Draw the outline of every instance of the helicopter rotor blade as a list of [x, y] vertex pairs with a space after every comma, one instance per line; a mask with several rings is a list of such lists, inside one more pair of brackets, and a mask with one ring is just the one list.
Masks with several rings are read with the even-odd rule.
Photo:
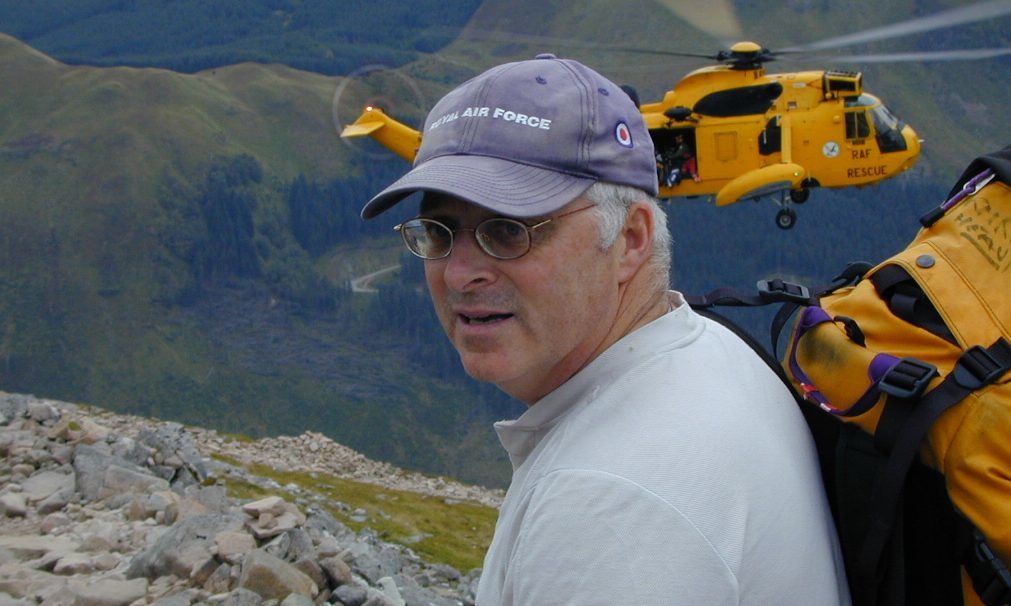
[[972, 60], [987, 59], [1011, 54], [1011, 48], [985, 48], [981, 49], [972, 49], [941, 51], [933, 51], [902, 53], [865, 54], [834, 57], [827, 57], [823, 59], [831, 62], [856, 63], [922, 62]]
[[728, 45], [742, 38], [743, 33], [732, 2], [728, 0], [657, 0], [657, 3], [671, 11], [681, 19], [703, 32]]
[[990, 0], [929, 15], [886, 26], [880, 27], [799, 46], [783, 49], [778, 52], [794, 52], [831, 49], [862, 43], [905, 36], [1000, 17], [1011, 13], [1011, 0]]
[[[572, 48], [582, 50], [589, 49], [640, 54], [649, 54], [665, 56], [678, 56], [716, 60], [717, 56], [713, 53], [698, 53], [640, 47], [635, 47], [602, 43], [597, 42], [591, 43], [584, 41], [554, 37], [533, 35], [506, 31], [482, 29], [472, 27], [468, 27], [460, 31], [459, 35], [460, 39], [466, 39], [516, 44], [539, 45], [544, 52], [565, 48]], [[442, 30], [435, 28], [431, 28], [437, 33], [441, 34]]]

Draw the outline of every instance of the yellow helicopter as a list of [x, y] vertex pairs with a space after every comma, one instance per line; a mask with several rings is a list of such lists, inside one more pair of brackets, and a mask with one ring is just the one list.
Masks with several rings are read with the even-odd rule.
[[[775, 219], [777, 227], [788, 230], [796, 223], [796, 214], [791, 205], [806, 202], [812, 188], [864, 187], [895, 176], [913, 167], [920, 153], [920, 140], [914, 130], [895, 116], [876, 96], [864, 91], [861, 72], [825, 70], [767, 74], [763, 65], [778, 55], [754, 42], [740, 42], [714, 56], [689, 55], [714, 59], [717, 63], [688, 73], [657, 102], [639, 104], [635, 90], [623, 86], [639, 107], [655, 145], [660, 198], [714, 196], [716, 206], [725, 206], [739, 201], [769, 197], [780, 207]], [[369, 136], [407, 161], [412, 163], [423, 134], [387, 115], [381, 107], [368, 105], [357, 119], [343, 128], [341, 137]]]

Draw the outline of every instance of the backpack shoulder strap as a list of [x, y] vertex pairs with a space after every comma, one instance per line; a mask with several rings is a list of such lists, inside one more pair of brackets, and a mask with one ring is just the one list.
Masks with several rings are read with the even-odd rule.
[[937, 207], [930, 210], [920, 218], [920, 223], [925, 227], [930, 227], [946, 213], [948, 209], [966, 196], [978, 191], [995, 178], [1006, 184], [1011, 184], [1011, 145], [999, 151], [976, 158], [963, 173], [950, 192], [946, 201]]
[[722, 325], [738, 336], [743, 341], [759, 356], [787, 388], [804, 417], [814, 441], [819, 461], [824, 486], [834, 521], [838, 522], [838, 508], [836, 483], [837, 479], [836, 465], [837, 449], [842, 423], [805, 402], [802, 396], [796, 392], [783, 367], [776, 358], [743, 328], [725, 316], [714, 311], [711, 306], [702, 306], [694, 309], [697, 313]]
[[969, 165], [949, 193], [949, 198], [956, 195], [970, 180], [980, 173], [988, 169], [992, 170], [998, 179], [1011, 185], [1011, 144], [1001, 150], [980, 156]]

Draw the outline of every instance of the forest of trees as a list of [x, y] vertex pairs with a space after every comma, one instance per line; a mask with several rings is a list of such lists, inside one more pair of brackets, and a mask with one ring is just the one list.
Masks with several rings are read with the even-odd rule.
[[[384, 335], [397, 337], [404, 360], [408, 360], [426, 375], [456, 384], [482, 403], [481, 409], [500, 415], [516, 404], [496, 389], [478, 384], [467, 377], [452, 346], [446, 338], [429, 301], [424, 282], [423, 262], [404, 250], [400, 259], [401, 267], [394, 280], [382, 283], [368, 306], [362, 323], [356, 325], [363, 335]], [[287, 199], [292, 234], [302, 248], [314, 259], [336, 246], [390, 233], [395, 220], [392, 213], [364, 222], [359, 215], [362, 202], [401, 175], [402, 166], [387, 164], [372, 165], [370, 170], [361, 171], [359, 177], [322, 184], [300, 175], [288, 186]]]
[[161, 67], [189, 73], [247, 61], [283, 63], [298, 68], [332, 75], [345, 74], [364, 64], [376, 63], [397, 66], [414, 60], [419, 52], [432, 52], [451, 41], [454, 28], [463, 26], [480, 3], [476, 0], [455, 1], [452, 12], [435, 0], [419, 0], [409, 3], [379, 3], [362, 0], [332, 2], [325, 0], [226, 0], [211, 2], [180, 0], [169, 3], [146, 0], [102, 0], [68, 3], [57, 0], [41, 0], [28, 3], [11, 0], [0, 0], [0, 14], [4, 15], [3, 31], [62, 61], [74, 64]]
[[301, 247], [313, 257], [317, 257], [340, 242], [353, 242], [363, 237], [389, 233], [395, 222], [387, 215], [368, 221], [362, 221], [360, 214], [361, 206], [373, 195], [402, 174], [403, 167], [379, 164], [368, 170], [356, 171], [360, 176], [320, 183], [309, 179], [302, 175], [295, 178], [287, 189], [287, 201], [292, 234]]

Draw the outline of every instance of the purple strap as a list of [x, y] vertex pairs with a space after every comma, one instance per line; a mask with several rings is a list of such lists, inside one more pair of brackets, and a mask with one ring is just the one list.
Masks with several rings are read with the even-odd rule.
[[978, 175], [966, 182], [960, 191], [941, 205], [941, 209], [946, 211], [966, 197], [976, 193], [992, 180], [995, 176], [994, 171], [988, 167]]
[[796, 352], [801, 337], [814, 327], [825, 322], [831, 322], [832, 319], [825, 310], [817, 306], [811, 306], [805, 308], [801, 313], [797, 329], [792, 342], [789, 357], [789, 369], [803, 392], [805, 398], [817, 404], [828, 412], [833, 410], [828, 400], [818, 389], [802, 369], [796, 359]]
[[792, 343], [789, 358], [789, 368], [804, 394], [805, 398], [817, 404], [825, 411], [842, 416], [854, 416], [867, 411], [876, 403], [881, 393], [877, 384], [902, 360], [892, 355], [883, 353], [875, 355], [868, 368], [868, 376], [872, 384], [853, 404], [845, 408], [835, 407], [818, 389], [814, 383], [801, 368], [796, 358], [796, 354], [800, 338], [814, 327], [826, 322], [834, 322], [833, 318], [821, 307], [811, 306], [802, 311], [795, 336]]

